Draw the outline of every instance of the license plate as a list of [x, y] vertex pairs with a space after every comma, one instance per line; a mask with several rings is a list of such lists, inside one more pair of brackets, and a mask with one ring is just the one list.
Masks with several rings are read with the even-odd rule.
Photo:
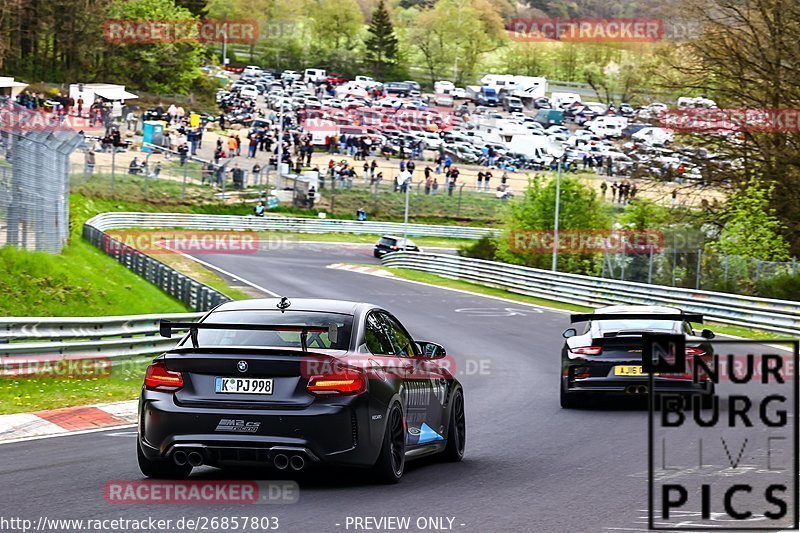
[[238, 378], [216, 377], [215, 384], [215, 392], [222, 394], [260, 394], [269, 395], [273, 393], [273, 379], [255, 378]]
[[640, 366], [615, 366], [615, 375], [620, 376], [637, 376], [644, 375], [643, 368]]

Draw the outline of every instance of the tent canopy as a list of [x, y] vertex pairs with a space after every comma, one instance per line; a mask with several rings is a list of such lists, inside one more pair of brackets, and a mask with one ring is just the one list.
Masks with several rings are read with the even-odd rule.
[[125, 91], [124, 87], [106, 86], [108, 87], [100, 87], [94, 88], [94, 93], [99, 96], [109, 100], [125, 100], [138, 98], [138, 96], [132, 93]]

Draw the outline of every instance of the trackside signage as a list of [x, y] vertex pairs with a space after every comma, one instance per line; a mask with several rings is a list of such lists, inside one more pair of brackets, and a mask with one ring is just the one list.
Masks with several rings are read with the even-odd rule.
[[[690, 348], [686, 348], [686, 337], [680, 334], [646, 333], [643, 337], [643, 368], [649, 379], [649, 526], [655, 530], [777, 531], [798, 528], [798, 382], [796, 374], [799, 340], [776, 341], [732, 340], [711, 340]], [[692, 380], [692, 393], [677, 389], [688, 379]]]

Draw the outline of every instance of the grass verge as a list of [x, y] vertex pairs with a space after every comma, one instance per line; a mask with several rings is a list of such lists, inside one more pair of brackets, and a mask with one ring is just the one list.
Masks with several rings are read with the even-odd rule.
[[74, 377], [52, 378], [48, 377], [36, 378], [19, 378], [5, 377], [0, 380], [0, 414], [6, 414], [37, 411], [98, 403], [107, 403], [137, 398], [142, 385], [145, 368], [153, 358], [138, 356], [130, 358], [125, 358], [115, 362], [109, 375], [105, 377], [81, 378]]

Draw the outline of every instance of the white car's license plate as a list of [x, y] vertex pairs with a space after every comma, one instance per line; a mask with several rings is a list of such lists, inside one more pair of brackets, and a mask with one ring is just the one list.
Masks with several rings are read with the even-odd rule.
[[229, 393], [232, 394], [264, 394], [268, 395], [273, 393], [273, 379], [255, 378], [238, 378], [216, 377], [215, 384], [215, 392], [223, 394]]

